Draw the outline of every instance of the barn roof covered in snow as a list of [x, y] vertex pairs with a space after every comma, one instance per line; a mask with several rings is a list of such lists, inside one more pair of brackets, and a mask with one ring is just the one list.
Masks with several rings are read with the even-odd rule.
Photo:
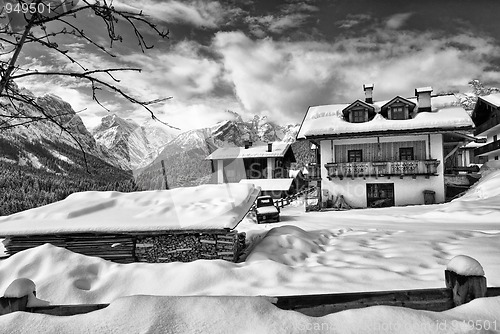
[[226, 147], [220, 148], [215, 151], [206, 158], [206, 160], [236, 159], [237, 158], [275, 158], [284, 157], [290, 147], [290, 143], [278, 142], [274, 142], [272, 145], [272, 149], [269, 153], [268, 149], [268, 145], [251, 146], [247, 148], [241, 147]]
[[168, 190], [160, 190], [125, 193], [110, 191], [105, 192], [93, 191], [74, 193], [70, 195], [64, 200], [40, 207], [24, 211], [0, 218], [0, 236], [56, 234], [65, 233], [109, 233], [132, 232], [158, 232], [180, 230], [220, 230], [233, 229], [242, 220], [253, 204], [260, 190], [251, 184], [236, 184], [206, 185]]
[[[337, 137], [357, 135], [365, 135], [379, 133], [402, 133], [463, 130], [468, 130], [472, 129], [474, 125], [470, 117], [454, 95], [444, 95], [431, 97], [431, 112], [415, 112], [412, 116], [413, 118], [405, 120], [389, 120], [383, 117], [380, 113], [381, 107], [385, 105], [389, 100], [374, 102], [373, 105], [377, 114], [372, 120], [361, 123], [350, 123], [344, 119], [342, 112], [350, 104], [339, 104], [325, 105], [309, 107], [297, 135], [298, 139], [321, 137]], [[417, 98], [409, 98], [407, 100], [418, 105]]]

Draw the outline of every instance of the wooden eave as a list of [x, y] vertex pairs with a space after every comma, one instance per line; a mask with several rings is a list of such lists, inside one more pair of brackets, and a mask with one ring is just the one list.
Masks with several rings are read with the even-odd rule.
[[441, 134], [458, 131], [469, 130], [469, 131], [474, 128], [471, 126], [466, 126], [464, 127], [459, 127], [451, 129], [449, 128], [419, 129], [414, 129], [410, 130], [406, 129], [398, 130], [387, 130], [371, 131], [351, 133], [331, 134], [327, 134], [308, 136], [304, 139], [344, 139], [361, 138], [373, 136], [378, 136], [382, 137], [387, 136], [400, 136], [404, 135], [425, 134], [432, 134], [441, 133]]

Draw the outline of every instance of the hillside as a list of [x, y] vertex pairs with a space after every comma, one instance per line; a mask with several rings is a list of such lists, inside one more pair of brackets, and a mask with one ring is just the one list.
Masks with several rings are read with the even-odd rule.
[[[137, 189], [131, 173], [116, 166], [120, 164], [113, 153], [98, 145], [79, 117], [67, 102], [54, 95], [47, 95], [36, 98], [36, 103], [43, 107], [45, 111], [70, 131], [74, 138], [50, 121], [42, 120], [6, 129], [6, 122], [13, 124], [9, 115], [19, 115], [23, 117], [37, 117], [41, 115], [37, 110], [21, 104], [14, 106], [9, 102], [4, 100], [0, 101], [4, 116], [0, 118], [0, 187], [0, 215], [5, 215], [50, 203], [64, 198], [71, 193], [86, 190], [104, 190], [133, 191]], [[79, 142], [85, 153], [85, 162], [83, 152], [78, 144]]]

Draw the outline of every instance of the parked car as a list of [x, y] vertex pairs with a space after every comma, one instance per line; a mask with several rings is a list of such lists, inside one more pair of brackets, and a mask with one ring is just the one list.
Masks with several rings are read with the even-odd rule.
[[275, 221], [276, 222], [280, 222], [280, 209], [275, 205], [273, 200], [271, 196], [259, 196], [256, 201], [256, 216], [258, 224], [263, 223]]

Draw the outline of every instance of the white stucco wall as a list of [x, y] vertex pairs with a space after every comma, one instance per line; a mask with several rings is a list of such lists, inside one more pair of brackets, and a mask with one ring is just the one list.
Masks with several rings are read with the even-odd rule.
[[445, 193], [443, 163], [443, 143], [441, 134], [432, 134], [430, 137], [430, 152], [428, 142], [428, 135], [380, 137], [380, 142], [411, 141], [415, 141], [422, 140], [426, 142], [426, 158], [437, 159], [440, 163], [437, 168], [438, 176], [430, 176], [427, 178], [424, 176], [417, 176], [415, 180], [410, 176], [405, 176], [402, 180], [399, 176], [383, 177], [374, 178], [374, 176], [365, 178], [357, 177], [353, 179], [346, 177], [341, 180], [338, 178], [334, 178], [330, 181], [327, 177], [327, 169], [323, 166], [327, 163], [334, 162], [335, 151], [335, 145], [369, 143], [377, 143], [377, 137], [354, 139], [333, 140], [333, 146], [331, 140], [321, 140], [321, 157], [322, 189], [327, 190], [330, 196], [334, 196], [343, 195], [348, 204], [357, 207], [367, 207], [366, 188], [366, 183], [394, 183], [395, 205], [424, 204], [424, 199], [423, 190], [430, 190], [435, 191], [436, 203], [444, 202], [445, 198]]

